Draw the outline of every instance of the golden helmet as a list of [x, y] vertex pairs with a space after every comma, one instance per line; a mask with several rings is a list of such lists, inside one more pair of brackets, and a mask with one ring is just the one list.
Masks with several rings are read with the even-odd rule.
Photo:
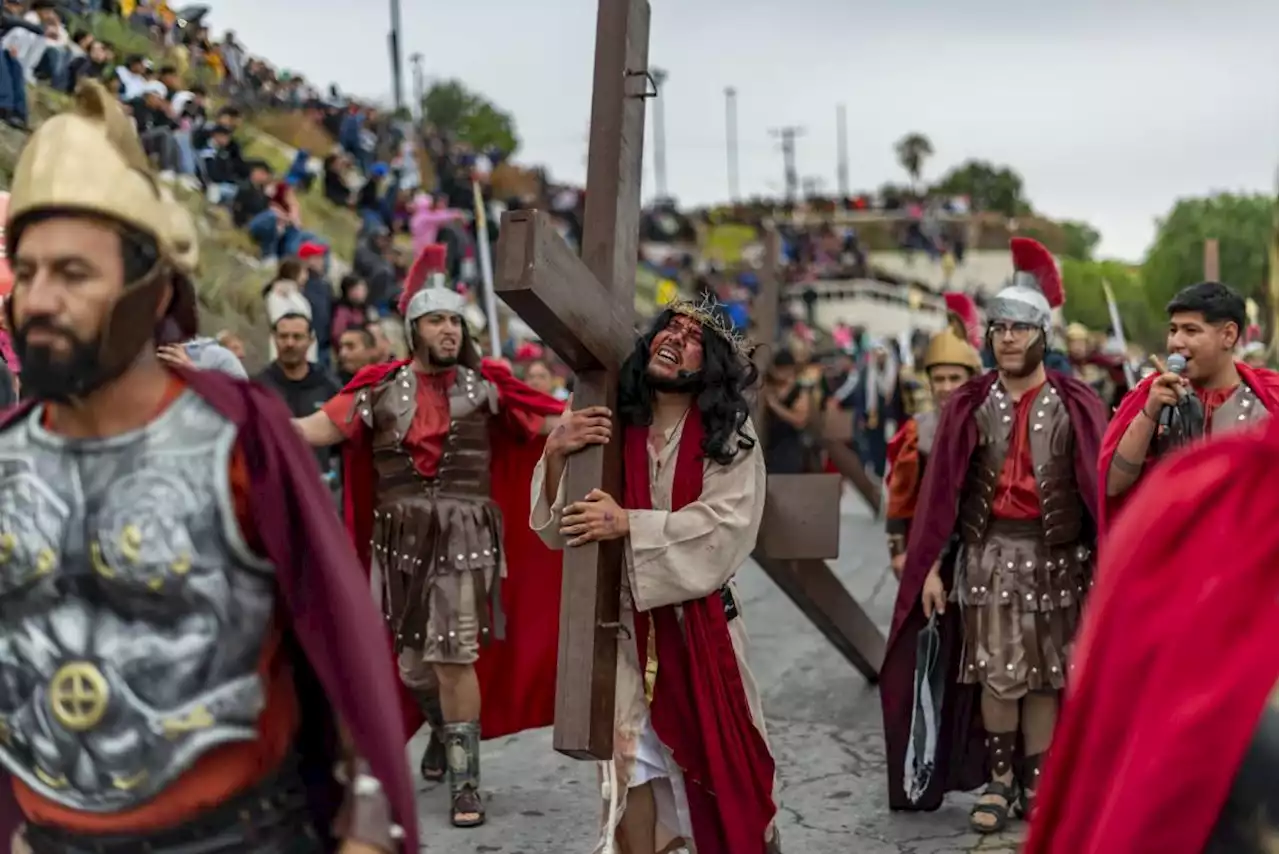
[[963, 322], [956, 314], [950, 314], [948, 326], [938, 333], [931, 337], [924, 355], [923, 367], [926, 372], [931, 368], [938, 365], [955, 365], [968, 368], [974, 376], [982, 372], [982, 362], [979, 354], [967, 339]]
[[1066, 340], [1086, 340], [1090, 338], [1090, 333], [1087, 327], [1078, 322], [1073, 322], [1066, 327], [1065, 334]]
[[11, 255], [15, 244], [12, 224], [27, 214], [47, 210], [66, 210], [98, 215], [125, 224], [155, 239], [162, 257], [179, 275], [192, 276], [199, 260], [195, 225], [188, 210], [157, 182], [132, 123], [114, 97], [96, 80], [82, 80], [77, 87], [72, 109], [48, 119], [36, 130], [21, 153], [13, 176], [7, 217], [6, 244]]

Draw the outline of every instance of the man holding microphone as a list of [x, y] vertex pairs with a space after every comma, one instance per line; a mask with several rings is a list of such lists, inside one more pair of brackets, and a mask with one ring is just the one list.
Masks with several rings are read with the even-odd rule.
[[[1102, 486], [1099, 520], [1104, 530], [1143, 475], [1146, 465], [1166, 452], [1201, 435], [1213, 435], [1242, 428], [1277, 411], [1277, 373], [1264, 369], [1253, 369], [1235, 359], [1235, 352], [1246, 324], [1245, 300], [1232, 289], [1218, 282], [1204, 282], [1182, 289], [1167, 306], [1169, 321], [1167, 345], [1171, 363], [1133, 388], [1122, 401], [1104, 435], [1099, 462], [1099, 482]], [[1194, 413], [1201, 423], [1187, 423], [1189, 413]]]

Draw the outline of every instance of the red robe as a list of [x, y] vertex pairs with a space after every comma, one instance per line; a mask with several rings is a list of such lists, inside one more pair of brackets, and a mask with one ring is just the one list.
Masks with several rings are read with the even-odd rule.
[[[999, 377], [993, 372], [972, 379], [951, 395], [942, 411], [910, 533], [907, 556], [880, 678], [889, 782], [889, 800], [891, 809], [933, 810], [940, 806], [945, 792], [977, 788], [988, 779], [979, 708], [979, 686], [958, 684], [962, 637], [958, 608], [947, 607], [940, 625], [940, 660], [947, 673], [933, 783], [918, 803], [910, 804], [903, 789], [903, 771], [912, 710], [917, 634], [926, 624], [919, 596], [931, 565], [946, 553], [956, 526], [960, 498], [979, 435], [974, 415]], [[1071, 420], [1075, 446], [1074, 472], [1088, 519], [1096, 519], [1096, 459], [1106, 417], [1103, 403], [1090, 386], [1063, 374], [1048, 370], [1048, 384], [1057, 389]], [[941, 576], [950, 591], [951, 573], [944, 571]]]
[[[265, 387], [237, 380], [217, 371], [181, 371], [184, 382], [218, 412], [237, 426], [237, 440], [250, 470], [251, 498], [265, 555], [275, 569], [281, 599], [290, 621], [284, 627], [299, 652], [293, 664], [302, 716], [298, 747], [310, 800], [325, 837], [341, 796], [332, 772], [339, 750], [335, 722], [342, 721], [390, 800], [396, 821], [405, 829], [405, 854], [416, 854], [419, 848], [414, 795], [400, 737], [403, 723], [395, 708], [398, 681], [381, 617], [369, 594], [368, 584], [356, 570], [357, 558], [347, 537], [342, 537], [328, 492], [319, 484], [313, 455], [297, 435], [283, 401]], [[0, 850], [5, 850], [20, 818], [8, 773], [0, 775]], [[31, 401], [4, 413], [2, 430], [30, 412]]]
[[1034, 821], [1024, 854], [1122, 854], [1151, 851], [1163, 854], [1200, 854], [1206, 845], [1277, 678], [1277, 637], [1280, 633], [1280, 554], [1276, 526], [1280, 510], [1277, 458], [1280, 452], [1275, 419], [1182, 452], [1159, 465], [1138, 489], [1110, 532], [1074, 655], [1075, 670], [1039, 788]]
[[[765, 854], [765, 832], [777, 811], [771, 796], [775, 765], [766, 742], [752, 718], [719, 590], [705, 597], [676, 606], [670, 605], [635, 614], [637, 650], [644, 670], [652, 629], [658, 668], [649, 712], [654, 732], [671, 751], [684, 776], [695, 845], [701, 854]], [[676, 458], [672, 496], [672, 513], [699, 499], [703, 490], [704, 470], [701, 446], [705, 435], [700, 413], [693, 407], [686, 417]], [[624, 439], [624, 507], [639, 510], [652, 510], [646, 427], [629, 426]]]
[[[501, 596], [506, 622], [506, 637], [483, 646], [477, 668], [483, 702], [481, 724], [483, 738], [492, 738], [553, 723], [557, 658], [561, 560], [529, 529], [531, 473], [541, 455], [543, 440], [513, 443], [502, 430], [490, 430], [492, 498], [503, 512], [503, 544], [507, 559], [508, 576], [502, 580]], [[367, 575], [372, 524], [374, 477], [369, 433], [364, 431], [361, 440], [344, 442], [344, 516]], [[485, 360], [480, 368], [484, 379], [496, 385], [502, 405], [545, 417], [561, 414], [564, 403], [522, 384], [503, 363]], [[360, 371], [343, 391], [351, 391], [374, 385], [409, 361], [373, 365]], [[406, 738], [411, 738], [424, 721], [416, 701], [402, 686], [399, 695], [407, 726]]]
[[[1149, 390], [1155, 379], [1154, 375], [1143, 380], [1125, 396], [1109, 424], [1103, 439], [1101, 451], [1097, 461], [1098, 471], [1097, 483], [1101, 491], [1098, 498], [1100, 512], [1099, 529], [1101, 534], [1105, 534], [1111, 519], [1124, 505], [1129, 495], [1133, 493], [1138, 484], [1119, 496], [1110, 497], [1106, 496], [1106, 479], [1115, 453], [1122, 437], [1134, 419], [1138, 417], [1148, 398]], [[1268, 369], [1255, 369], [1237, 361], [1236, 366], [1242, 380], [1259, 398], [1270, 412], [1275, 414], [1280, 400], [1280, 376]]]

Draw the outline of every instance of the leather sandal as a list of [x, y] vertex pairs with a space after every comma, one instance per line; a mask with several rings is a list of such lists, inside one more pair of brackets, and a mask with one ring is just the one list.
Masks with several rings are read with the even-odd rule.
[[455, 827], [464, 828], [476, 827], [485, 823], [485, 812], [483, 803], [479, 792], [468, 785], [455, 793], [452, 799], [451, 812], [452, 823]]
[[[1012, 786], [993, 780], [983, 790], [981, 797], [993, 796], [1003, 798], [1005, 804], [979, 802], [970, 810], [970, 826], [972, 830], [985, 834], [996, 833], [1005, 829], [1019, 802], [1019, 789], [1016, 779]], [[979, 815], [992, 817], [993, 823], [974, 821]]]

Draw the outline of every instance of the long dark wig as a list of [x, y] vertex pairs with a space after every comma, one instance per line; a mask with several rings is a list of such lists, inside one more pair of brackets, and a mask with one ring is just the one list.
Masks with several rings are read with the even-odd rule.
[[[747, 355], [741, 354], [719, 334], [707, 329], [703, 339], [703, 364], [694, 393], [696, 405], [702, 417], [705, 434], [702, 445], [702, 455], [722, 465], [729, 465], [741, 450], [750, 450], [757, 442], [745, 428], [751, 409], [746, 393], [758, 382], [758, 371]], [[676, 313], [666, 309], [655, 320], [649, 329], [637, 342], [634, 350], [623, 365], [619, 377], [618, 408], [623, 425], [646, 426], [652, 424], [655, 389], [647, 376], [651, 345], [656, 335], [664, 329]]]

